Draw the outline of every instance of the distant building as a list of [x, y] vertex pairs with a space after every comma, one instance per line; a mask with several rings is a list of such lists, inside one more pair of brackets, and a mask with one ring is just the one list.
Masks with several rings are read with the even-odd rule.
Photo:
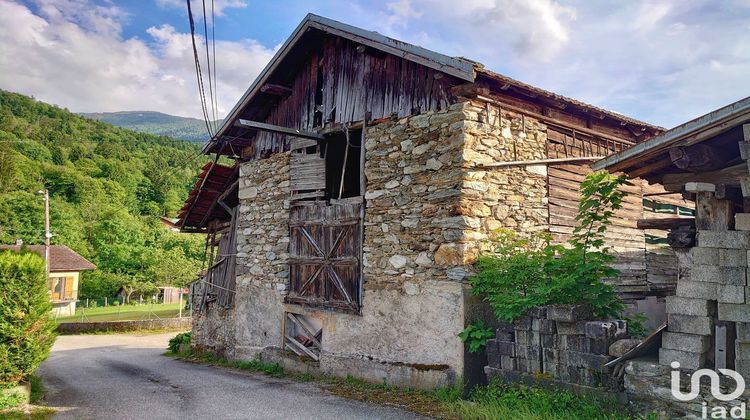
[[[88, 270], [95, 270], [96, 266], [66, 246], [62, 245], [51, 245], [49, 252], [50, 258], [49, 265], [50, 271], [48, 283], [50, 297], [53, 304], [53, 313], [58, 316], [67, 316], [75, 314], [80, 272]], [[23, 245], [19, 240], [15, 245], [0, 245], [0, 250], [7, 250], [20, 251]], [[44, 257], [44, 245], [30, 245], [25, 247], [29, 251], [35, 252]]]

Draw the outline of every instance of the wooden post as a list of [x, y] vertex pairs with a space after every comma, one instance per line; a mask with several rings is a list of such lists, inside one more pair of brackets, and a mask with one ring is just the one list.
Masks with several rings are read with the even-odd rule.
[[183, 293], [182, 288], [180, 288], [179, 293], [179, 297], [178, 301], [179, 303], [179, 313], [178, 318], [181, 319], [182, 319], [182, 308], [183, 304], [182, 299]]

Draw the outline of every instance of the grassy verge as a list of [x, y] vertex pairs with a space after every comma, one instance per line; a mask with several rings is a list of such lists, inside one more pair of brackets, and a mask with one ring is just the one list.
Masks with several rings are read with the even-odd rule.
[[56, 411], [52, 408], [41, 405], [37, 405], [43, 398], [46, 392], [41, 379], [35, 375], [31, 375], [28, 379], [31, 388], [30, 399], [30, 404], [25, 404], [3, 407], [2, 401], [0, 404], [0, 413], [0, 419], [16, 420], [21, 419], [46, 420], [51, 418]]
[[445, 419], [514, 419], [524, 420], [559, 419], [588, 419], [621, 420], [635, 418], [627, 414], [625, 408], [613, 401], [606, 401], [576, 395], [564, 390], [547, 390], [524, 387], [512, 387], [494, 383], [490, 385], [475, 388], [467, 397], [463, 397], [461, 387], [445, 388], [428, 391], [396, 387], [385, 384], [374, 384], [350, 377], [345, 379], [325, 376], [314, 376], [285, 372], [281, 366], [262, 362], [258, 360], [248, 361], [229, 361], [209, 352], [199, 354], [189, 353], [169, 353], [165, 355], [190, 361], [261, 373], [276, 377], [283, 377], [300, 381], [313, 381], [333, 394], [347, 398], [370, 403], [399, 407], [426, 416]]
[[[177, 318], [179, 311], [180, 303], [170, 304], [144, 305], [139, 306], [135, 305], [127, 305], [111, 306], [95, 308], [77, 308], [76, 315], [65, 317], [57, 317], [56, 323], [77, 322], [94, 322], [117, 321], [127, 321], [163, 318]], [[185, 310], [182, 315], [186, 315]]]

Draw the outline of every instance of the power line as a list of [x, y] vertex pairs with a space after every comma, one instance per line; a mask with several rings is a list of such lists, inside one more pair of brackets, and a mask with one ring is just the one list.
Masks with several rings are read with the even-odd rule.
[[205, 94], [199, 58], [195, 38], [195, 27], [190, 0], [186, 0], [187, 5], [193, 52], [198, 85], [202, 111], [207, 131], [210, 137], [214, 137], [209, 121], [210, 118], [207, 110]]
[[[208, 74], [209, 97], [211, 108], [211, 114], [212, 118], [211, 123], [213, 129], [215, 130], [216, 111], [215, 109], [214, 102], [213, 79], [211, 61], [209, 50], [209, 45], [208, 20], [206, 9], [206, 1], [202, 0], [204, 35], [204, 42], [206, 53], [206, 61]], [[212, 21], [212, 28], [214, 24]]]
[[214, 98], [216, 113], [214, 116], [214, 123], [218, 125], [218, 97], [217, 74], [216, 47], [216, 43], [215, 30], [216, 26], [215, 15], [215, 0], [212, 0], [211, 6], [212, 26], [212, 38], [213, 60], [213, 68], [214, 74], [213, 78], [214, 86], [214, 92], [215, 98]]

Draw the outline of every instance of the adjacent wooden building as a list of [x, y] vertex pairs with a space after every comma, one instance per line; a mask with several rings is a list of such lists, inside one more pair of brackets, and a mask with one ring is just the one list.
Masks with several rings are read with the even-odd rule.
[[[487, 247], [493, 231], [504, 228], [521, 232], [546, 231], [562, 242], [572, 233], [580, 183], [593, 161], [636, 145], [662, 132], [660, 128], [501, 76], [468, 59], [450, 57], [315, 15], [307, 16], [231, 111], [220, 129], [203, 150], [217, 159], [204, 167], [179, 217], [182, 231], [206, 233], [209, 256], [207, 278], [195, 284], [194, 343], [236, 358], [264, 358], [289, 362], [285, 351], [307, 356], [313, 368], [329, 374], [356, 376], [403, 385], [437, 387], [471, 375], [476, 368], [456, 335], [485, 309], [470, 295], [466, 282], [477, 254]], [[660, 243], [666, 234], [657, 229], [647, 236], [636, 224], [646, 211], [674, 212], [687, 203], [680, 196], [636, 182], [607, 239], [617, 252], [623, 276], [612, 281], [630, 302], [664, 296], [674, 288], [673, 255]], [[233, 167], [217, 163], [220, 155], [235, 160]]]

